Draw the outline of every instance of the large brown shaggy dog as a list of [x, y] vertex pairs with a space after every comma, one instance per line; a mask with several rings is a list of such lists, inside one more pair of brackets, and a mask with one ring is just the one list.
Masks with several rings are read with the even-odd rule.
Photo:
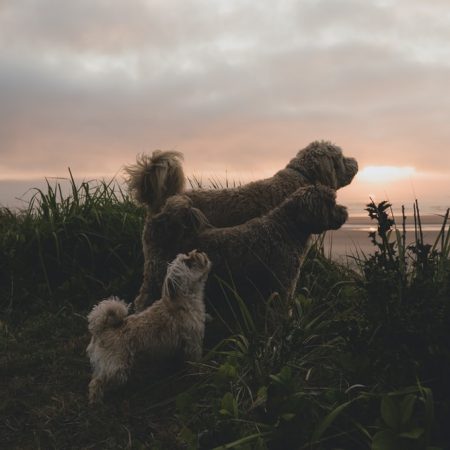
[[161, 212], [146, 223], [143, 237], [145, 258], [144, 279], [139, 295], [135, 301], [136, 310], [141, 310], [158, 298], [167, 264], [177, 252], [184, 252], [196, 248], [207, 253], [213, 264], [213, 277], [209, 278], [206, 289], [207, 300], [220, 308], [223, 301], [222, 289], [218, 289], [217, 280], [221, 279], [235, 286], [238, 292], [247, 302], [256, 297], [266, 299], [272, 292], [277, 291], [283, 296], [289, 297], [293, 294], [298, 278], [301, 261], [301, 255], [305, 252], [310, 235], [332, 229], [338, 229], [347, 220], [347, 211], [344, 206], [336, 205], [336, 195], [334, 190], [325, 186], [317, 185], [299, 189], [280, 205], [265, 215], [233, 227], [217, 228], [210, 225], [204, 215], [199, 209], [192, 206], [193, 201], [185, 195], [172, 196], [166, 202]]
[[145, 355], [155, 362], [161, 357], [171, 356], [181, 352], [184, 360], [196, 361], [201, 357], [205, 323], [204, 287], [211, 265], [207, 255], [193, 250], [187, 255], [180, 253], [169, 266], [162, 288], [162, 298], [144, 311], [139, 314], [128, 315], [128, 307], [124, 302], [114, 298], [104, 300], [94, 307], [88, 317], [89, 327], [92, 337], [87, 350], [93, 369], [93, 375], [89, 387], [89, 401], [94, 404], [103, 398], [104, 391], [112, 386], [125, 383], [136, 360], [140, 356]]
[[[194, 190], [184, 192], [192, 201], [192, 206], [201, 210], [211, 225], [221, 227], [238, 225], [268, 212], [278, 205], [300, 187], [316, 184], [321, 184], [334, 189], [338, 189], [349, 184], [357, 172], [358, 166], [354, 158], [344, 157], [340, 148], [328, 142], [316, 141], [299, 151], [286, 167], [270, 178], [253, 182], [237, 188], [214, 190]], [[137, 201], [147, 206], [150, 217], [159, 212], [169, 197], [183, 192], [185, 182], [182, 164], [182, 154], [174, 151], [165, 152], [157, 151], [152, 156], [142, 155], [135, 165], [127, 167], [129, 190]]]

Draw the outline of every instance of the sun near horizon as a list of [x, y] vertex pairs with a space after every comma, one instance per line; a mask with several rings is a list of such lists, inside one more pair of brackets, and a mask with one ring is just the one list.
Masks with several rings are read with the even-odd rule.
[[409, 166], [400, 167], [396, 166], [382, 166], [366, 166], [362, 168], [357, 175], [358, 179], [365, 182], [374, 183], [381, 183], [397, 181], [410, 178], [416, 174], [416, 168]]

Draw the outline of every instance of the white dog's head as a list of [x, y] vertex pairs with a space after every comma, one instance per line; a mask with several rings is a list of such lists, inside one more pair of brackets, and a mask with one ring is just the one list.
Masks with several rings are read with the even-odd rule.
[[211, 262], [206, 254], [193, 249], [189, 254], [178, 254], [176, 258], [168, 265], [167, 274], [163, 284], [162, 299], [167, 298], [173, 301], [182, 300], [204, 288], [205, 283], [211, 268]]
[[287, 167], [298, 171], [304, 175], [312, 184], [322, 184], [333, 189], [338, 189], [347, 185], [351, 182], [358, 171], [358, 166], [357, 161], [353, 158], [344, 156], [340, 147], [325, 141], [316, 141], [299, 151], [295, 158], [290, 161]]

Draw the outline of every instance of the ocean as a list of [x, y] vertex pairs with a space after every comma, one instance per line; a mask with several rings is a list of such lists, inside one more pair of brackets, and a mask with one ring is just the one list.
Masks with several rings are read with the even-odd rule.
[[[358, 254], [369, 254], [374, 252], [375, 248], [371, 242], [369, 236], [369, 232], [377, 230], [377, 222], [366, 216], [350, 216], [348, 221], [339, 230], [327, 232], [325, 238], [325, 247], [326, 253], [337, 259], [344, 259], [348, 256], [355, 256]], [[443, 218], [443, 214], [429, 214], [421, 216], [421, 220], [424, 242], [434, 244], [439, 233], [442, 227]], [[415, 233], [414, 220], [413, 216], [409, 215], [406, 221], [406, 243], [409, 244], [415, 242]], [[401, 214], [396, 217], [398, 229], [401, 231]], [[449, 230], [450, 225], [447, 223], [446, 230]], [[392, 235], [392, 240], [396, 237]]]

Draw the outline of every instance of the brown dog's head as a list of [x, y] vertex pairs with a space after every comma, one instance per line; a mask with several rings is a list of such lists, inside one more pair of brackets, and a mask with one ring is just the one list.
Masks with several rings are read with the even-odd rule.
[[295, 158], [290, 161], [287, 167], [298, 171], [313, 184], [322, 184], [333, 189], [338, 189], [347, 185], [352, 181], [358, 170], [358, 166], [357, 162], [354, 158], [344, 157], [341, 148], [325, 141], [316, 141], [299, 151]]
[[192, 202], [187, 196], [181, 195], [176, 195], [169, 198], [166, 202], [161, 212], [152, 217], [150, 224], [150, 231], [152, 240], [156, 242], [164, 243], [164, 245], [178, 247], [181, 242], [186, 243], [195, 238], [199, 232], [209, 226], [207, 219], [199, 209], [192, 207]]
[[323, 185], [313, 185], [300, 188], [296, 191], [278, 208], [279, 212], [278, 217], [284, 223], [289, 223], [293, 224], [295, 229], [300, 230], [306, 233], [318, 234], [328, 230], [334, 230], [339, 229], [348, 218], [348, 214], [347, 210], [344, 206], [336, 204], [336, 192], [332, 189]]

